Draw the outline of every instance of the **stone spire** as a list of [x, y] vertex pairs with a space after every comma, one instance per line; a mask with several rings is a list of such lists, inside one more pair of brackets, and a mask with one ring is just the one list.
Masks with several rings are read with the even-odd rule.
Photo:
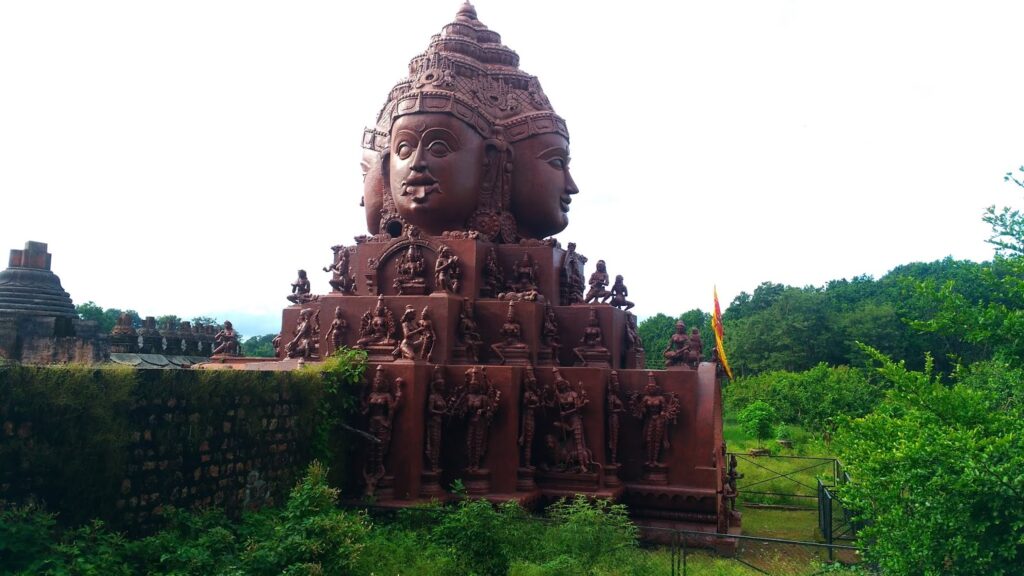
[[78, 318], [70, 296], [62, 287], [59, 277], [50, 270], [51, 256], [48, 252], [46, 243], [28, 241], [23, 250], [11, 249], [8, 269], [0, 273], [0, 317], [44, 316], [62, 318]]

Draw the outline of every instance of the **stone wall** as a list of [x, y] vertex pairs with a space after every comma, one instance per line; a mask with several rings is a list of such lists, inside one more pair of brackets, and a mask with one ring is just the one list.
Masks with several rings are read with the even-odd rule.
[[231, 513], [279, 501], [309, 463], [324, 392], [322, 375], [300, 372], [261, 372], [143, 371], [66, 366], [62, 367], [0, 367], [0, 505], [40, 501], [67, 523], [78, 523], [97, 516], [130, 533], [151, 532], [170, 509], [217, 506]]

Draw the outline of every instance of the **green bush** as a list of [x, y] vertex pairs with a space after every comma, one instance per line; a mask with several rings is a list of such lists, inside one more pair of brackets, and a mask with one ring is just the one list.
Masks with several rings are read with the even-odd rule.
[[772, 406], [765, 402], [759, 400], [750, 404], [740, 412], [738, 418], [743, 431], [747, 434], [757, 439], [759, 448], [764, 440], [770, 437], [777, 418]]

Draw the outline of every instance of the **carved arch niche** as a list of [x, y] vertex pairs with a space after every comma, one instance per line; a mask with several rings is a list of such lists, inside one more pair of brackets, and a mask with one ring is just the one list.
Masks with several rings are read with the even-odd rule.
[[[399, 295], [428, 295], [434, 290], [434, 265], [441, 245], [419, 237], [405, 237], [389, 246], [375, 261], [370, 262], [367, 276], [371, 276], [376, 293], [388, 296]], [[423, 283], [409, 282], [409, 277], [403, 277], [399, 267], [409, 259], [410, 247], [422, 260], [418, 277]]]

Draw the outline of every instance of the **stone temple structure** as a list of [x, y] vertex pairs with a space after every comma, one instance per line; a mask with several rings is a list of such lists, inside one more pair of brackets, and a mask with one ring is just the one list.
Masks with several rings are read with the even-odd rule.
[[390, 90], [373, 126], [363, 133], [364, 204], [369, 234], [357, 237], [353, 246], [333, 246], [328, 293], [314, 294], [305, 270], [292, 285], [277, 346], [280, 362], [271, 364], [231, 360], [240, 369], [278, 369], [321, 359], [342, 346], [365, 349], [369, 358], [364, 406], [362, 465], [356, 480], [381, 505], [405, 506], [430, 498], [444, 498], [453, 482], [459, 479], [470, 493], [497, 501], [514, 500], [530, 506], [577, 493], [623, 501], [642, 527], [671, 527], [723, 533], [738, 526], [738, 516], [729, 512], [719, 384], [714, 363], [676, 362], [666, 371], [645, 371], [642, 346], [621, 277], [613, 285], [603, 260], [586, 276], [586, 257], [551, 237], [566, 228], [570, 205], [578, 191], [569, 171], [569, 133], [536, 79], [520, 69], [518, 55], [480, 21], [468, 2], [409, 64], [408, 75]]
[[23, 250], [11, 250], [8, 268], [0, 273], [0, 358], [38, 364], [69, 362], [95, 363], [105, 359], [109, 351], [109, 345], [105, 335], [98, 334], [98, 326], [93, 322], [83, 321], [79, 319], [69, 294], [63, 289], [59, 277], [51, 271], [51, 257], [45, 243], [29, 241]]

